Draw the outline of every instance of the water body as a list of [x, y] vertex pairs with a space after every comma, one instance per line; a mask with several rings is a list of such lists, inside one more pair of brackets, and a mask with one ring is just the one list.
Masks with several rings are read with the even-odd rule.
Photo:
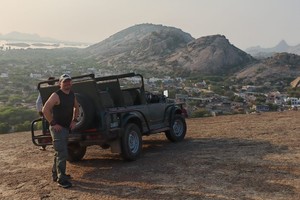
[[4, 50], [17, 49], [46, 49], [65, 48], [85, 48], [89, 46], [90, 45], [85, 44], [75, 43], [68, 43], [60, 42], [56, 43], [44, 42], [37, 42], [19, 41], [12, 41], [0, 40], [0, 50]]

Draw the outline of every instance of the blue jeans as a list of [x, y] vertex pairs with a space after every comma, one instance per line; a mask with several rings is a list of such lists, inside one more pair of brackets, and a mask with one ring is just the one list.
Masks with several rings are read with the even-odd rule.
[[50, 125], [50, 130], [52, 138], [53, 146], [54, 150], [55, 150], [53, 167], [52, 168], [52, 174], [54, 181], [57, 177], [57, 181], [63, 181], [67, 179], [66, 174], [66, 163], [68, 155], [68, 139], [69, 129], [65, 128], [61, 128], [63, 129], [59, 132], [56, 132]]

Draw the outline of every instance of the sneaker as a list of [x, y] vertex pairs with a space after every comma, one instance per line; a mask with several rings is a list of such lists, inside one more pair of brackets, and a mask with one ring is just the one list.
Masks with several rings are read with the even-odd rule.
[[[70, 174], [66, 174], [65, 177], [67, 180], [73, 179], [72, 178]], [[53, 176], [53, 181], [56, 182], [58, 178], [57, 176]]]
[[65, 181], [58, 181], [58, 186], [62, 187], [63, 188], [67, 188], [72, 187], [72, 183], [67, 180], [63, 180]]
[[41, 151], [45, 151], [46, 150], [46, 146], [42, 146], [39, 148]]

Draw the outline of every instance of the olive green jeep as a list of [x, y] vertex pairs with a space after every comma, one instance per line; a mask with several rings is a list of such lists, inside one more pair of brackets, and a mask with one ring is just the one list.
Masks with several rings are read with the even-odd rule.
[[[92, 74], [72, 77], [73, 84], [72, 88], [80, 105], [78, 121], [74, 130], [70, 131], [68, 149], [68, 161], [79, 161], [85, 156], [87, 146], [98, 145], [103, 148], [110, 148], [113, 153], [118, 153], [126, 160], [130, 161], [135, 160], [140, 156], [142, 148], [142, 136], [164, 132], [168, 140], [172, 142], [178, 142], [184, 139], [186, 132], [186, 124], [181, 104], [176, 104], [165, 96], [161, 94], [157, 95], [145, 91], [143, 75], [132, 73], [125, 74], [101, 77], [96, 77]], [[46, 120], [42, 117], [33, 121], [31, 125], [32, 140], [35, 145], [40, 146], [52, 145], [51, 135], [48, 130], [49, 126]], [[52, 93], [59, 89], [58, 84], [52, 85], [48, 85], [49, 81], [43, 81], [38, 84], [38, 89], [41, 95], [44, 104]]]

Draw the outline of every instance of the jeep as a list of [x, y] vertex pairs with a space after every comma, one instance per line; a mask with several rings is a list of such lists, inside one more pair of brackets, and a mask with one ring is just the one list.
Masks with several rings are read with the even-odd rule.
[[[178, 142], [183, 140], [186, 134], [186, 122], [181, 104], [176, 104], [166, 96], [162, 94], [156, 94], [145, 91], [144, 80], [142, 75], [134, 73], [97, 77], [93, 74], [72, 77], [73, 84], [72, 88], [79, 103], [79, 114], [75, 129], [70, 131], [68, 141], [68, 162], [80, 161], [85, 156], [87, 146], [97, 145], [105, 149], [110, 148], [112, 153], [119, 153], [124, 160], [131, 161], [135, 160], [140, 156], [142, 149], [142, 136], [147, 136], [152, 134], [164, 132], [168, 140], [172, 142]], [[48, 122], [42, 117], [32, 121], [31, 128], [32, 141], [35, 146], [43, 146], [52, 145]], [[43, 81], [38, 83], [38, 89], [41, 95], [44, 104], [51, 94], [59, 89], [59, 84], [48, 85], [48, 81]], [[60, 80], [56, 79], [56, 83]], [[42, 123], [42, 127], [38, 126]]]

